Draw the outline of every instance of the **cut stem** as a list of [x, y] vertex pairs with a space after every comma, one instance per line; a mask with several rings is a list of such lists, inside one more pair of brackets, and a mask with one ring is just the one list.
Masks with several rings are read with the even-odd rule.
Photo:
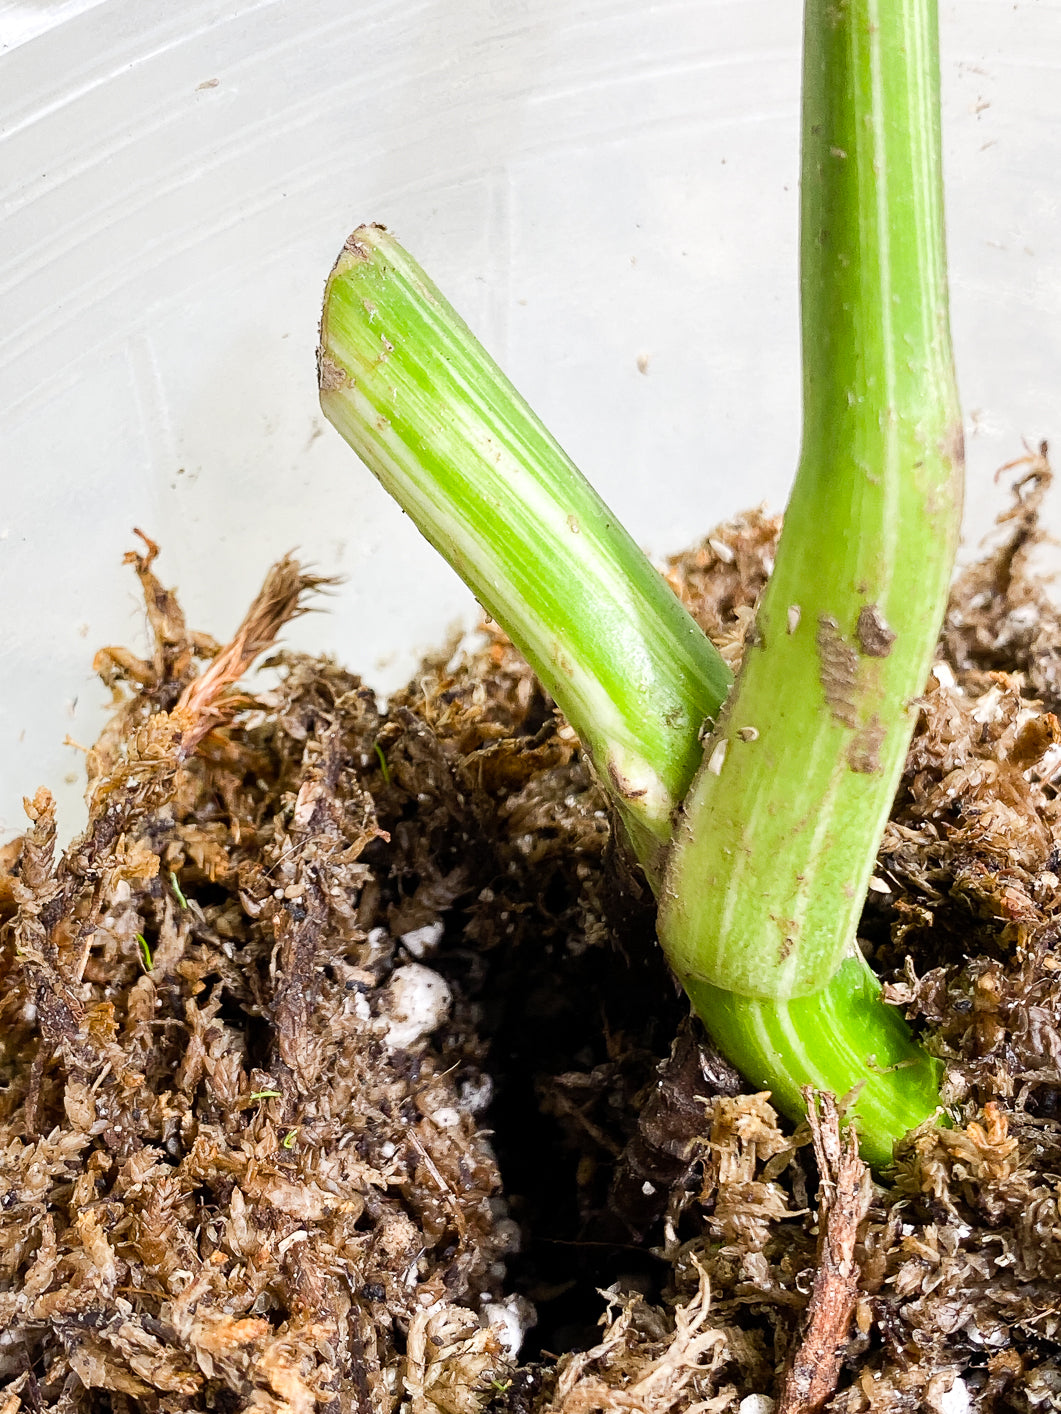
[[320, 389], [325, 414], [518, 646], [578, 733], [619, 810], [639, 858], [655, 860], [670, 838], [672, 809], [686, 792], [700, 761], [703, 722], [716, 714], [732, 680], [724, 662], [661, 577], [419, 266], [384, 229], [369, 225], [351, 235], [328, 281], [321, 327]]

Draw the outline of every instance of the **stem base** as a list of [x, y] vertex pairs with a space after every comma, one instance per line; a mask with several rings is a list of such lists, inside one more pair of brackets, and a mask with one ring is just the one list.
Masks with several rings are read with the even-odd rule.
[[700, 981], [685, 981], [687, 994], [721, 1052], [754, 1084], [770, 1091], [775, 1108], [797, 1121], [805, 1119], [804, 1085], [850, 1099], [845, 1114], [859, 1131], [862, 1156], [876, 1169], [891, 1163], [894, 1144], [908, 1132], [939, 1114], [942, 1065], [915, 1042], [900, 1012], [882, 1001], [879, 982], [861, 956], [846, 958], [824, 990], [784, 1002], [743, 997]]

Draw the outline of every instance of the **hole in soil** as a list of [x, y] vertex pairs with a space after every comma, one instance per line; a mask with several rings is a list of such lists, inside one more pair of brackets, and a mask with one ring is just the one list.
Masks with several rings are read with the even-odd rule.
[[649, 1250], [653, 1239], [639, 1244], [607, 1203], [616, 1162], [636, 1123], [635, 1094], [654, 1079], [656, 1063], [666, 1055], [686, 1008], [677, 994], [655, 940], [652, 904], [624, 898], [612, 918], [608, 942], [572, 946], [561, 936], [536, 948], [532, 938], [487, 953], [480, 985], [486, 1005], [483, 1032], [490, 1044], [486, 1066], [497, 1089], [488, 1117], [511, 1214], [523, 1231], [523, 1250], [508, 1260], [508, 1287], [534, 1302], [539, 1321], [523, 1343], [522, 1360], [589, 1347], [599, 1339], [600, 1289], [618, 1282], [657, 1297], [662, 1269]]

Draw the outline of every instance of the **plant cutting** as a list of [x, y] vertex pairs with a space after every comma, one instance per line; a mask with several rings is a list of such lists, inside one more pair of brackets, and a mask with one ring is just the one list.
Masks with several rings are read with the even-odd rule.
[[[883, 1165], [896, 1134], [937, 1110], [937, 1073], [850, 947], [856, 876], [876, 846], [859, 835], [921, 687], [891, 695], [935, 586], [957, 509], [940, 267], [909, 294], [879, 226], [845, 216], [843, 174], [866, 131], [832, 112], [819, 85], [816, 126], [831, 137], [819, 252], [807, 255], [808, 418], [799, 483], [780, 552], [776, 519], [750, 512], [668, 563], [668, 577], [689, 617], [406, 254], [378, 229], [358, 233], [336, 278], [322, 362], [326, 398], [525, 651], [493, 629], [425, 662], [385, 706], [345, 667], [276, 644], [319, 581], [285, 558], [226, 645], [191, 627], [155, 572], [156, 544], [133, 556], [153, 637], [150, 653], [102, 649], [97, 662], [118, 712], [88, 755], [88, 829], [61, 851], [49, 792], [28, 801], [29, 829], [0, 851], [0, 1398], [5, 1413], [242, 1409], [301, 1414], [317, 1405], [384, 1414], [572, 1414], [580, 1410], [814, 1410], [1042, 1408], [1061, 1388], [1057, 1175], [1061, 1170], [1061, 799], [1061, 616], [1026, 570], [1048, 468], [1044, 450], [1022, 465], [1007, 542], [956, 584], [860, 924], [890, 998], [919, 1020], [946, 1067], [951, 1124], [922, 1124], [872, 1185], [851, 1141]], [[706, 1022], [747, 1073], [798, 1114], [803, 1083], [849, 1096], [846, 1140], [831, 1095], [816, 1095], [797, 1134], [684, 1023], [646, 901], [615, 875], [604, 791], [660, 900], [660, 935]], [[870, 27], [818, 37], [818, 77], [843, 57], [892, 98]], [[697, 625], [732, 639], [773, 570], [736, 684]], [[874, 192], [895, 169], [887, 123], [871, 143]], [[239, 678], [261, 652], [273, 654], [269, 688]], [[528, 658], [584, 738], [554, 714]], [[813, 788], [816, 811], [787, 811]], [[925, 49], [915, 24], [899, 47]]]
[[708, 1030], [733, 1062], [792, 1116], [803, 1112], [807, 1086], [845, 1096], [867, 1159], [886, 1164], [896, 1139], [939, 1112], [938, 1065], [919, 1048], [860, 956], [854, 936], [876, 851], [903, 762], [946, 602], [961, 511], [961, 425], [949, 340], [940, 154], [936, 10], [931, 0], [834, 5], [812, 0], [806, 5], [802, 132], [801, 285], [804, 439], [781, 542], [736, 683], [705, 636], [414, 260], [381, 227], [360, 228], [347, 243], [328, 281], [321, 327], [320, 380], [322, 409], [520, 648], [582, 740], [659, 902], [659, 939]]

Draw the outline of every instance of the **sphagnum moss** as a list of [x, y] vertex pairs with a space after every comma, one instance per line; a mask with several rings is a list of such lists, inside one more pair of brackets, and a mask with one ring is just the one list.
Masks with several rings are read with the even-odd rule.
[[[748, 1094], [692, 1028], [658, 1071], [679, 1017], [645, 909], [619, 888], [600, 789], [526, 664], [497, 630], [459, 660], [440, 652], [383, 711], [353, 675], [330, 660], [283, 654], [271, 692], [233, 685], [219, 726], [186, 755], [172, 703], [201, 698], [212, 640], [190, 631], [143, 556], [139, 562], [157, 653], [101, 653], [100, 667], [125, 700], [93, 751], [89, 831], [60, 854], [45, 791], [29, 803], [30, 829], [0, 852], [0, 1396], [53, 1414], [92, 1414], [105, 1402], [193, 1411], [333, 1400], [384, 1409], [396, 1389], [468, 1414], [554, 1414], [642, 1389], [658, 1414], [679, 1414], [709, 1398], [729, 1414], [749, 1395], [779, 1395], [785, 1361], [814, 1331], [807, 1293], [817, 1261], [810, 1158], [764, 1096]], [[1061, 818], [1056, 786], [1061, 618], [1027, 568], [1046, 461], [1033, 458], [1008, 543], [959, 581], [863, 919], [893, 1000], [921, 1020], [946, 1064], [957, 1123], [906, 1138], [893, 1177], [875, 1188], [858, 1244], [858, 1321], [845, 1341], [831, 1408], [865, 1414], [867, 1395], [897, 1408], [930, 1406], [952, 1377], [977, 1410], [1044, 1405], [1061, 1386], [1057, 1174], [1061, 1169], [1061, 985], [1057, 875]], [[720, 530], [672, 570], [691, 610], [730, 652], [773, 553], [771, 528], [751, 518]], [[451, 983], [450, 1018], [403, 1052], [387, 1047], [407, 947], [432, 919], [437, 949], [425, 962]], [[514, 1368], [486, 1321], [518, 1291], [534, 1292], [540, 1321]], [[616, 1290], [604, 1337], [595, 1328], [604, 1288]], [[504, 1192], [525, 1233], [517, 1256]], [[305, 589], [309, 579], [288, 562], [282, 578]], [[380, 772], [375, 742], [385, 742], [390, 781]], [[571, 1339], [572, 1299], [585, 1326]], [[137, 933], [152, 950], [147, 976]]]

